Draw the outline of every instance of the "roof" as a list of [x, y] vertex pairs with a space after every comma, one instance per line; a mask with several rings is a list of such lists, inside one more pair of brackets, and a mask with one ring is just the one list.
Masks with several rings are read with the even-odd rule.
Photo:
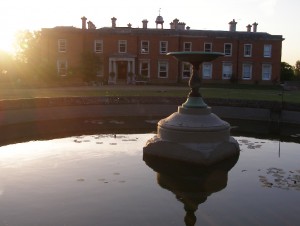
[[258, 40], [259, 39], [280, 40], [284, 40], [282, 35], [272, 35], [268, 33], [264, 32], [257, 32], [235, 31], [209, 30], [195, 30], [191, 29], [187, 30], [163, 29], [147, 28], [148, 29], [140, 28], [119, 27], [113, 28], [109, 28], [105, 27], [103, 28], [97, 29], [97, 32], [105, 34], [121, 34], [140, 35], [144, 34], [149, 35], [156, 35], [179, 36], [184, 36], [210, 38], [221, 38], [244, 39], [254, 39]]
[[272, 35], [268, 33], [264, 32], [257, 32], [235, 31], [209, 30], [195, 30], [191, 29], [187, 30], [165, 29], [145, 28], [120, 27], [104, 27], [97, 29], [88, 29], [82, 30], [82, 29], [71, 26], [66, 27], [62, 26], [58, 26], [53, 28], [47, 28], [41, 29], [48, 32], [54, 31], [52, 32], [62, 32], [62, 31], [66, 32], [70, 31], [94, 33], [100, 35], [118, 34], [119, 35], [150, 35], [173, 36], [195, 37], [210, 38], [221, 38], [240, 39], [250, 40], [248, 39], [259, 40], [279, 40], [283, 41], [285, 39], [280, 35]]

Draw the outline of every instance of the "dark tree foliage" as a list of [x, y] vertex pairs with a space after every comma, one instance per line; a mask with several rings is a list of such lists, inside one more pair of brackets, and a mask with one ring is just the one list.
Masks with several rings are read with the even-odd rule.
[[297, 62], [296, 60], [295, 69], [295, 78], [296, 80], [300, 80], [300, 60], [298, 60]]
[[32, 65], [39, 63], [41, 59], [41, 42], [40, 44], [41, 38], [41, 32], [39, 31], [34, 31], [32, 32], [28, 30], [24, 30], [19, 32], [16, 37], [17, 53], [17, 59], [22, 62], [28, 63]]
[[285, 81], [289, 81], [294, 79], [294, 70], [293, 66], [292, 66], [285, 62], [281, 62], [281, 70], [280, 74], [281, 76], [280, 78], [281, 82]]
[[96, 80], [97, 70], [99, 62], [100, 64], [101, 59], [95, 54], [91, 52], [86, 52], [82, 54], [81, 66], [81, 70], [85, 81], [92, 81]]
[[53, 78], [55, 78], [56, 71], [52, 64], [51, 66], [48, 62], [44, 62], [42, 58], [41, 49], [41, 31], [33, 31], [25, 30], [19, 32], [16, 37], [16, 46], [17, 50], [16, 57], [19, 73], [23, 78], [27, 80], [31, 79], [46, 80]]

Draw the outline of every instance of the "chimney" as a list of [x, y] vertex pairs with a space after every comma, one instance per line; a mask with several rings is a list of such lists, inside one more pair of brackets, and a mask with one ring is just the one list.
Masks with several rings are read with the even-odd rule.
[[147, 29], [147, 25], [148, 21], [145, 19], [142, 21], [143, 25], [143, 29]]
[[252, 25], [249, 24], [245, 27], [247, 28], [247, 32], [251, 32]]
[[86, 30], [84, 29], [86, 29], [86, 24], [87, 18], [85, 17], [83, 17], [81, 18], [82, 22], [82, 29]]
[[253, 25], [253, 32], [257, 32], [257, 27], [258, 23], [255, 22], [251, 25]]
[[176, 17], [173, 21], [174, 27], [174, 29], [178, 29], [178, 23], [179, 21]]
[[96, 29], [96, 26], [92, 23], [94, 22], [88, 21], [88, 29]]
[[229, 26], [229, 31], [235, 32], [236, 30], [236, 25], [237, 23], [234, 18], [233, 21], [229, 22], [230, 28]]
[[115, 28], [116, 26], [116, 20], [117, 20], [114, 16], [112, 19], [111, 17], [112, 24], [112, 28]]

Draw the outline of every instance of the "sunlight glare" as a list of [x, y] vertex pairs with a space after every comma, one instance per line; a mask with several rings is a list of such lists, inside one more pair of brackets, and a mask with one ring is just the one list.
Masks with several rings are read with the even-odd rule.
[[3, 34], [2, 35], [0, 41], [0, 50], [3, 51], [7, 52], [11, 54], [15, 52], [14, 44], [15, 40], [15, 36], [14, 32], [7, 32]]

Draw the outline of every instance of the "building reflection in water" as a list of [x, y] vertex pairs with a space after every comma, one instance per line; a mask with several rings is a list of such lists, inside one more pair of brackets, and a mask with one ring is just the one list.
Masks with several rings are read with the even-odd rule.
[[143, 158], [146, 164], [155, 171], [157, 172], [157, 182], [161, 187], [170, 191], [175, 194], [177, 200], [183, 203], [186, 214], [184, 220], [186, 226], [191, 226], [195, 225], [197, 219], [195, 213], [201, 203], [204, 203], [211, 194], [223, 190], [227, 185], [228, 177], [228, 173], [238, 160], [239, 154], [209, 167], [198, 167], [197, 165], [185, 164], [165, 159], [163, 159], [147, 155], [144, 155]]

